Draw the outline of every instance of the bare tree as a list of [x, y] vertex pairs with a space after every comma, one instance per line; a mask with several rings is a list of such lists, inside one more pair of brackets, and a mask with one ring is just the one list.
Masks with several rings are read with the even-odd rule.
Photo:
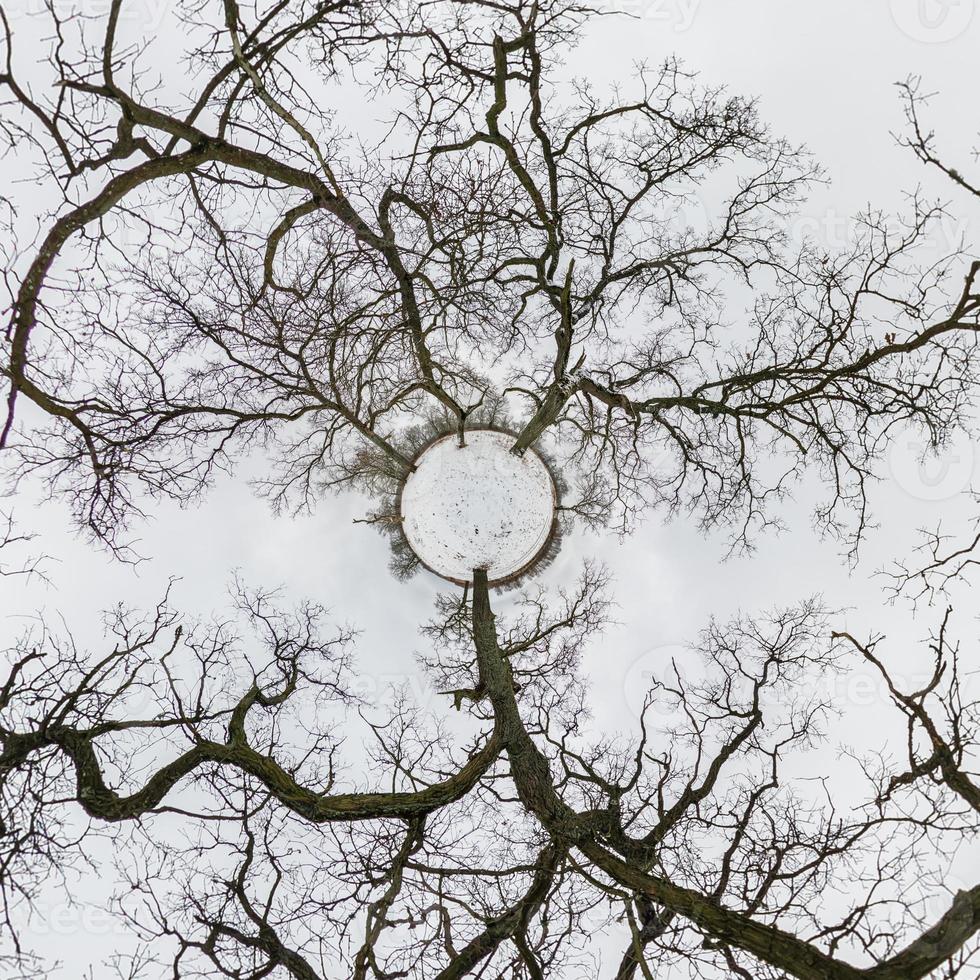
[[[628, 92], [597, 93], [585, 82], [562, 82], [555, 70], [590, 11], [569, 3], [279, 4], [262, 13], [226, 0], [219, 23], [194, 10], [183, 25], [197, 86], [191, 99], [149, 80], [150, 54], [119, 39], [121, 3], [115, 0], [101, 23], [50, 16], [54, 36], [44, 86], [20, 83], [16, 36], [6, 24], [5, 133], [63, 194], [39, 246], [10, 255], [9, 399], [2, 439], [14, 474], [39, 473], [74, 500], [79, 520], [107, 541], [148, 494], [187, 498], [252, 445], [262, 444], [281, 462], [264, 483], [277, 500], [302, 504], [359, 476], [362, 446], [381, 451], [396, 470], [412, 466], [397, 447], [398, 433], [434, 403], [452, 415], [461, 432], [490, 391], [507, 392], [527, 412], [514, 452], [553, 432], [557, 453], [591, 476], [590, 499], [623, 528], [645, 503], [690, 509], [704, 524], [726, 523], [742, 541], [772, 520], [768, 502], [785, 494], [805, 465], [819, 468], [833, 490], [819, 516], [825, 525], [858, 536], [865, 525], [864, 486], [890, 427], [912, 419], [938, 438], [960, 420], [973, 371], [978, 268], [946, 290], [947, 263], [917, 268], [916, 245], [941, 212], [918, 201], [904, 226], [871, 212], [852, 251], [837, 255], [791, 241], [786, 222], [820, 172], [804, 151], [769, 133], [751, 102], [706, 88], [675, 62], [640, 70]], [[329, 107], [333, 92], [373, 97], [392, 127], [356, 141]], [[15, 405], [23, 399], [39, 409], [16, 424]]]
[[[980, 535], [970, 534], [962, 540], [940, 527], [923, 533], [923, 541], [918, 550], [926, 556], [919, 561], [900, 560], [887, 573], [895, 596], [912, 593], [914, 599], [943, 597], [947, 586], [968, 578], [980, 555]], [[913, 75], [899, 85], [905, 108], [906, 131], [899, 136], [899, 143], [913, 151], [920, 161], [952, 182], [958, 193], [957, 203], [980, 197], [980, 183], [942, 157], [936, 146], [936, 134], [925, 127], [922, 114], [933, 96], [922, 93], [922, 80]], [[980, 156], [979, 148], [973, 152], [975, 158]]]
[[[589, 567], [577, 586], [550, 602], [540, 589], [528, 594], [506, 622], [493, 617], [484, 573], [476, 569], [472, 594], [445, 598], [430, 628], [432, 680], [458, 712], [424, 711], [407, 698], [359, 712], [368, 738], [366, 779], [336, 725], [357, 701], [349, 685], [349, 633], [322, 634], [322, 612], [311, 606], [287, 615], [265, 595], [239, 594], [254, 640], [230, 626], [182, 626], [166, 601], [147, 618], [119, 609], [109, 616], [112, 651], [87, 653], [52, 632], [24, 639], [2, 688], [2, 889], [13, 935], [21, 908], [93, 852], [91, 837], [110, 837], [120, 883], [114, 907], [140, 941], [145, 963], [176, 976], [467, 976], [474, 970], [537, 978], [589, 969], [589, 936], [617, 921], [630, 929], [618, 976], [647, 976], [685, 964], [700, 975], [819, 978], [954, 976], [971, 959], [980, 922], [980, 886], [958, 891], [933, 919], [909, 897], [917, 876], [936, 873], [936, 857], [976, 827], [980, 790], [969, 767], [977, 736], [978, 704], [962, 685], [947, 615], [933, 640], [934, 674], [920, 691], [903, 691], [890, 676], [878, 642], [830, 632], [834, 616], [812, 601], [763, 619], [713, 624], [699, 641], [704, 680], [692, 681], [690, 664], [666, 666], [649, 691], [638, 734], [624, 741], [594, 738], [583, 723], [587, 702], [576, 664], [607, 616], [606, 575]], [[853, 808], [814, 798], [791, 759], [827, 739], [833, 704], [819, 677], [855, 655], [882, 671], [909, 732], [907, 762], [864, 756], [868, 796]]]
[[[37, 535], [18, 531], [12, 514], [0, 513], [0, 577], [17, 577], [30, 578], [44, 575], [43, 569], [45, 562], [45, 556], [23, 555], [23, 546], [35, 540]], [[6, 556], [18, 552], [17, 560], [12, 564], [6, 561]]]
[[[900, 144], [912, 150], [922, 163], [938, 171], [952, 182], [959, 191], [963, 191], [980, 198], [980, 181], [959, 169], [953, 163], [943, 159], [936, 146], [936, 136], [934, 132], [926, 128], [921, 114], [933, 96], [922, 91], [922, 79], [917, 76], [911, 76], [898, 85], [904, 105], [907, 127], [905, 132], [898, 136]], [[973, 152], [974, 160], [980, 158], [980, 145]]]
[[[512, 447], [517, 454], [549, 434], [560, 457], [588, 477], [568, 513], [625, 527], [646, 503], [690, 509], [703, 524], [730, 523], [747, 542], [806, 465], [830, 479], [823, 525], [859, 536], [865, 525], [865, 483], [895, 424], [918, 421], [937, 442], [964, 418], [974, 382], [980, 263], [918, 263], [915, 249], [942, 211], [916, 200], [904, 225], [868, 213], [860, 242], [841, 255], [791, 241], [785, 222], [819, 172], [805, 152], [768, 132], [752, 103], [704, 88], [676, 62], [638, 72], [633, 93], [601, 95], [555, 71], [591, 11], [574, 3], [475, 2], [392, 5], [341, 1], [187, 7], [190, 96], [155, 80], [147, 51], [122, 39], [120, 0], [100, 20], [65, 18], [51, 5], [47, 86], [21, 82], [22, 58], [6, 16], [3, 132], [61, 194], [37, 246], [9, 254], [8, 404], [0, 441], [14, 477], [38, 473], [75, 500], [78, 520], [108, 544], [149, 495], [187, 499], [253, 446], [275, 458], [263, 485], [284, 506], [310, 502], [326, 487], [397, 480], [413, 467], [411, 431], [435, 408], [464, 436], [475, 418], [507, 396], [526, 413]], [[616, 740], [590, 736], [579, 661], [609, 615], [607, 574], [587, 565], [578, 583], [553, 596], [532, 588], [504, 621], [494, 618], [485, 570], [475, 569], [472, 589], [440, 598], [422, 659], [444, 701], [428, 712], [402, 696], [381, 712], [358, 702], [350, 677], [352, 634], [328, 628], [317, 605], [284, 612], [270, 595], [238, 589], [238, 622], [183, 623], [166, 597], [145, 617], [121, 606], [106, 614], [106, 649], [83, 649], [66, 631], [40, 626], [12, 646], [0, 692], [0, 872], [5, 962], [26, 975], [39, 968], [19, 941], [22, 916], [108, 838], [121, 883], [112, 906], [133, 932], [135, 951], [112, 964], [120, 977], [555, 976], [596, 973], [592, 935], [616, 927], [628, 934], [616, 966], [621, 980], [682, 968], [693, 976], [873, 980], [965, 975], [980, 928], [980, 884], [957, 890], [934, 916], [908, 898], [917, 876], [939, 874], [934, 857], [976, 831], [980, 789], [971, 767], [978, 711], [962, 682], [947, 613], [929, 644], [935, 669], [923, 689], [905, 691], [890, 674], [880, 641], [834, 631], [834, 615], [812, 600], [763, 618], [711, 624], [697, 644], [704, 680], [670, 664], [652, 683], [636, 733]], [[862, 757], [869, 785], [860, 806], [813, 798], [789, 762], [828, 740], [832, 705], [817, 681], [853, 656], [881, 671], [909, 740], [903, 759]], [[391, 129], [355, 140], [328, 105], [347, 86], [386, 110]], [[914, 149], [937, 164], [908, 92]], [[344, 740], [356, 718], [363, 749]]]

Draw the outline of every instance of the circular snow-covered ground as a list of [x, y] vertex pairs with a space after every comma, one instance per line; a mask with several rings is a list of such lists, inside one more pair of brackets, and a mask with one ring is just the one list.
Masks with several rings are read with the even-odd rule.
[[408, 542], [422, 563], [434, 573], [458, 583], [471, 582], [473, 568], [486, 568], [491, 583], [507, 579], [526, 569], [539, 557], [549, 540], [555, 516], [555, 491], [552, 477], [540, 457], [531, 449], [520, 458], [509, 451], [516, 438], [511, 434], [488, 430], [473, 430], [466, 433], [466, 446], [460, 448], [455, 434], [447, 435], [426, 448], [416, 460], [416, 467], [403, 484], [400, 507], [402, 526]]

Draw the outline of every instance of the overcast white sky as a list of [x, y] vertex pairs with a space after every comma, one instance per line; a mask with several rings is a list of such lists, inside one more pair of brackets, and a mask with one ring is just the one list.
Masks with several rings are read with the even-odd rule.
[[[980, 207], [920, 167], [892, 138], [903, 122], [895, 82], [915, 72], [937, 96], [928, 112], [945, 154], [967, 170], [980, 126], [976, 70], [980, 39], [980, 13], [974, 0], [826, 0], [821, 4], [767, 0], [608, 0], [609, 7], [637, 15], [599, 19], [570, 60], [569, 69], [600, 84], [629, 78], [633, 61], [678, 55], [707, 82], [761, 98], [761, 113], [775, 131], [810, 147], [832, 181], [804, 206], [800, 227], [845, 245], [851, 228], [848, 217], [870, 204], [889, 210], [902, 209], [904, 195], [921, 184], [928, 195], [955, 202], [948, 239], [980, 240]], [[388, 546], [372, 529], [352, 523], [370, 504], [353, 496], [325, 499], [312, 515], [279, 518], [248, 488], [248, 463], [231, 478], [222, 478], [200, 504], [185, 510], [165, 504], [132, 530], [148, 560], [136, 569], [119, 564], [74, 536], [61, 503], [44, 503], [26, 487], [11, 506], [24, 527], [41, 533], [39, 548], [59, 560], [49, 566], [50, 587], [0, 581], [0, 632], [13, 635], [38, 609], [60, 614], [80, 636], [98, 636], [98, 610], [121, 601], [138, 607], [156, 601], [171, 575], [181, 576], [173, 600], [182, 610], [203, 615], [226, 606], [228, 580], [235, 569], [252, 584], [282, 585], [290, 598], [314, 597], [362, 632], [357, 649], [363, 691], [383, 699], [391, 684], [408, 682], [421, 698], [442, 711], [415, 670], [413, 654], [440, 583], [424, 572], [405, 585], [387, 574]], [[871, 535], [856, 569], [845, 567], [834, 543], [815, 539], [805, 502], [787, 508], [788, 532], [760, 540], [756, 554], [723, 562], [725, 540], [706, 537], [681, 519], [666, 527], [655, 512], [629, 540], [594, 534], [574, 536], [540, 581], [552, 587], [572, 580], [585, 557], [606, 561], [615, 574], [618, 623], [583, 659], [592, 680], [593, 725], [604, 733], [632, 723], [637, 681], [664, 664], [711, 617], [757, 611], [822, 592], [831, 606], [849, 607], [838, 623], [859, 633], [884, 632], [898, 676], [918, 677], [926, 662], [916, 641], [936, 621], [935, 609], [913, 622], [905, 609], [886, 607], [873, 572], [911, 549], [917, 529], [946, 521], [952, 529], [974, 512], [967, 497], [980, 452], [966, 436], [943, 459], [920, 467], [911, 437], [899, 441], [872, 499], [880, 531]], [[892, 716], [877, 681], [858, 667], [835, 691], [845, 715], [840, 737], [873, 748], [897, 733], [882, 721]], [[83, 962], [102, 954], [106, 940], [77, 914], [57, 929], [60, 953], [70, 961], [62, 976], [81, 976]], [[957, 620], [965, 651], [976, 650], [977, 623], [964, 602]], [[167, 24], [169, 0], [149, 0], [135, 5], [152, 24]], [[2, 161], [4, 181], [22, 174], [15, 159]], [[16, 21], [37, 0], [14, 0], [12, 11]], [[957, 871], [970, 883], [980, 877], [980, 862]], [[32, 194], [24, 188], [24, 208], [32, 207]], [[92, 11], [101, 0], [81, 0]], [[47, 946], [50, 929], [37, 936]]]

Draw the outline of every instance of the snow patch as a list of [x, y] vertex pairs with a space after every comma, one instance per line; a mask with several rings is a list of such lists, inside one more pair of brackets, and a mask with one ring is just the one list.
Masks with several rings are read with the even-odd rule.
[[440, 576], [459, 582], [470, 582], [474, 568], [486, 568], [491, 583], [508, 578], [532, 563], [548, 542], [554, 520], [556, 497], [552, 477], [540, 457], [531, 449], [520, 458], [509, 451], [516, 438], [511, 434], [488, 430], [467, 431], [466, 446], [460, 448], [455, 434], [447, 435], [428, 447], [416, 461], [416, 470], [406, 479], [401, 496], [402, 527], [408, 542], [424, 565]]

